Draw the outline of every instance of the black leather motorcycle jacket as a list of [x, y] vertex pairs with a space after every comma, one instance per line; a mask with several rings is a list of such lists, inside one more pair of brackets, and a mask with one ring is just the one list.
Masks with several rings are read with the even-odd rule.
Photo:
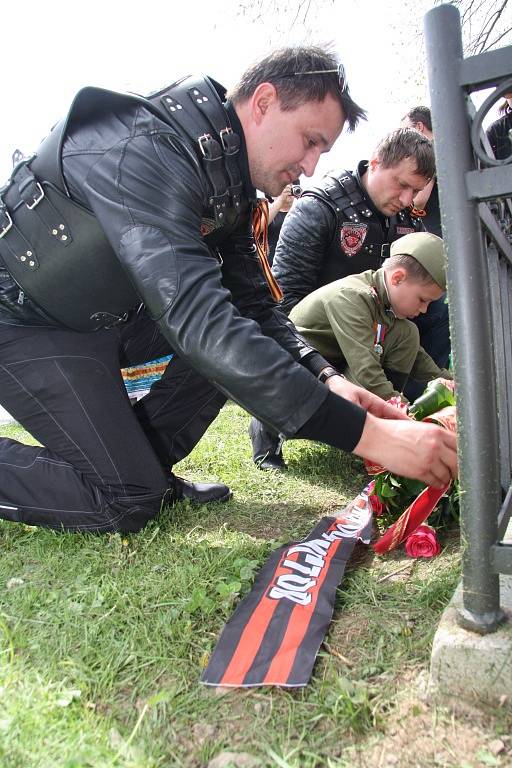
[[[251, 213], [257, 195], [251, 185], [242, 129], [234, 109], [228, 104], [223, 111], [226, 124], [240, 139], [238, 166], [242, 188], [236, 205], [236, 190], [216, 190], [201, 151], [184, 131], [139, 99], [125, 100], [113, 98], [87, 99], [67, 121], [58, 149], [65, 192], [100, 225], [94, 236], [102, 235], [116, 256], [121, 290], [114, 293], [113, 306], [97, 305], [99, 327], [122, 320], [122, 315], [142, 302], [175, 352], [189, 361], [209, 381], [255, 416], [289, 437], [294, 436], [327, 399], [328, 389], [315, 376], [328, 363], [305, 343], [272, 298], [255, 251]], [[0, 259], [0, 323], [28, 325], [64, 325], [58, 318], [58, 302], [65, 302], [71, 274], [86, 293], [99, 281], [88, 277], [88, 257], [93, 261], [85, 239], [85, 247], [74, 252], [76, 270], [66, 268], [60, 281], [58, 273], [45, 286], [45, 307], [43, 312], [35, 296], [27, 297]], [[364, 411], [342, 400], [348, 428], [344, 448], [350, 451], [359, 439], [364, 423]], [[39, 192], [28, 184], [32, 197], [21, 202], [29, 209]], [[40, 183], [45, 184], [35, 160], [29, 167], [37, 170]], [[50, 169], [56, 188], [60, 183], [55, 169]], [[94, 306], [94, 295], [83, 305]], [[7, 205], [14, 192], [6, 192]], [[224, 209], [218, 202], [226, 194]]]
[[355, 173], [345, 170], [325, 176], [320, 186], [305, 191], [285, 218], [276, 250], [272, 270], [283, 292], [282, 308], [288, 313], [304, 297], [321, 286], [338, 279], [370, 269], [377, 270], [389, 253], [389, 244], [403, 235], [424, 229], [420, 219], [411, 216], [408, 210], [404, 209], [395, 216], [388, 218], [378, 211], [367, 194], [361, 182], [361, 176], [366, 170], [367, 162], [361, 160]]

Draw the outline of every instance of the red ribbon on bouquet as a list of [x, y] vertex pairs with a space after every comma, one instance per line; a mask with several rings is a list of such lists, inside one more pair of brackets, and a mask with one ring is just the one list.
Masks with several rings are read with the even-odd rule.
[[[435, 508], [441, 498], [449, 489], [451, 485], [451, 481], [440, 489], [427, 486], [409, 506], [405, 511], [385, 532], [373, 545], [374, 551], [379, 554], [383, 554], [396, 548], [421, 525], [426, 521]], [[424, 420], [436, 423], [451, 431], [456, 431], [455, 406], [447, 406]], [[365, 465], [369, 474], [374, 475], [386, 470], [382, 467], [365, 461]]]
[[441, 498], [447, 491], [452, 483], [449, 483], [440, 489], [429, 486], [424, 489], [394, 524], [392, 524], [373, 546], [374, 551], [378, 554], [383, 554], [396, 548], [400, 544], [422, 524], [427, 520]]

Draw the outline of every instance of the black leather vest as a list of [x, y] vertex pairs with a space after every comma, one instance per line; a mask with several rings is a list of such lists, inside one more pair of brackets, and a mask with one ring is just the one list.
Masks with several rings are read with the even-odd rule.
[[[85, 117], [101, 113], [102, 108], [123, 110], [133, 104], [139, 104], [168, 124], [186, 152], [194, 152], [209, 182], [212, 224], [218, 227], [238, 213], [241, 207], [242, 185], [238, 163], [240, 139], [231, 129], [229, 118], [222, 104], [225, 94], [223, 87], [211, 79], [188, 77], [147, 98], [87, 87], [77, 94], [65, 119], [54, 128], [33, 157], [21, 160], [14, 169], [8, 183], [0, 192], [0, 260], [21, 290], [20, 296], [25, 294], [52, 319], [65, 326], [78, 331], [90, 331], [115, 325], [127, 319], [131, 310], [140, 305], [140, 300], [97, 220], [91, 212], [71, 198], [62, 173], [61, 151], [67, 129]], [[61, 287], [57, 302], [55, 286]]]
[[307, 191], [302, 194], [314, 196], [328, 203], [336, 218], [335, 229], [319, 278], [319, 287], [352, 274], [359, 273], [369, 269], [376, 270], [382, 266], [383, 260], [389, 256], [389, 246], [392, 242], [405, 234], [422, 230], [423, 226], [419, 220], [411, 216], [408, 210], [400, 211], [397, 215], [390, 218], [384, 218], [375, 211], [354, 173], [342, 170], [338, 175], [327, 175], [319, 187]]

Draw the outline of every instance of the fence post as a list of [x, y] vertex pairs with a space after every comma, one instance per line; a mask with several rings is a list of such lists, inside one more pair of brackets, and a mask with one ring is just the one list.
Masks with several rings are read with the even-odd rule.
[[442, 225], [447, 257], [447, 279], [450, 304], [450, 326], [457, 393], [459, 462], [461, 486], [461, 537], [463, 552], [463, 606], [459, 612], [459, 624], [481, 633], [493, 632], [504, 618], [499, 599], [499, 576], [491, 571], [490, 550], [497, 538], [497, 521], [501, 502], [499, 470], [497, 410], [488, 270], [483, 247], [483, 238], [476, 202], [468, 199], [465, 181], [466, 173], [475, 168], [470, 138], [470, 124], [465, 92], [459, 84], [459, 71], [463, 56], [459, 12], [454, 6], [446, 4], [432, 9], [425, 15], [425, 33], [437, 171], [442, 217]]

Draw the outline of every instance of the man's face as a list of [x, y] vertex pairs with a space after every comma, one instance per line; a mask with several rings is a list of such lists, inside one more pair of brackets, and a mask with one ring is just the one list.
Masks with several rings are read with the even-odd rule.
[[366, 189], [376, 208], [387, 216], [391, 216], [412, 205], [414, 196], [427, 185], [429, 179], [418, 174], [416, 161], [409, 157], [402, 160], [395, 166], [384, 168], [377, 158], [370, 160], [369, 166], [364, 178]]
[[262, 91], [261, 97], [255, 106], [250, 131], [246, 131], [247, 147], [251, 180], [256, 188], [273, 197], [277, 197], [287, 184], [294, 182], [300, 175], [312, 176], [321, 153], [329, 151], [343, 128], [344, 118], [340, 104], [330, 94], [321, 102], [308, 102], [292, 110], [282, 110], [274, 87], [269, 84], [263, 84], [272, 90]]
[[426, 312], [431, 301], [439, 299], [443, 293], [442, 289], [435, 283], [426, 283], [413, 279], [401, 268], [392, 271], [386, 275], [386, 283], [391, 306], [397, 318], [403, 319], [407, 318], [412, 319]]

